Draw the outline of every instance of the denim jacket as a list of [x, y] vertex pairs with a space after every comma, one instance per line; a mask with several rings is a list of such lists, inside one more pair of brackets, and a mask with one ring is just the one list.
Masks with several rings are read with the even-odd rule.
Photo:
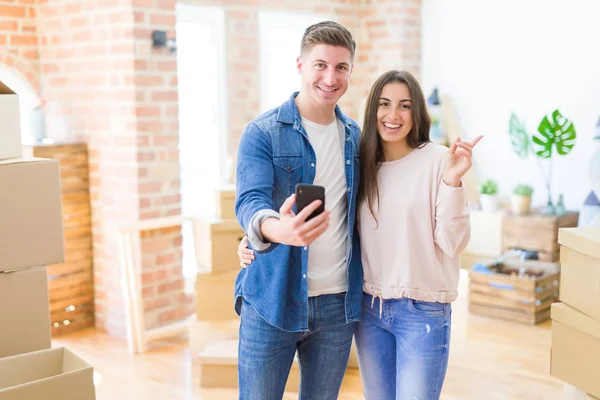
[[[301, 117], [295, 103], [296, 92], [282, 105], [260, 116], [246, 127], [240, 139], [237, 159], [235, 212], [240, 225], [247, 232], [253, 217], [261, 210], [278, 210], [286, 199], [294, 192], [297, 183], [313, 183], [318, 160], [302, 125]], [[299, 332], [308, 330], [308, 286], [307, 279], [309, 247], [300, 247], [271, 243], [265, 250], [254, 250], [256, 257], [248, 267], [241, 269], [235, 284], [235, 310], [240, 315], [242, 298], [251, 304], [268, 323], [286, 331]], [[356, 122], [343, 114], [337, 105], [334, 112], [345, 128], [344, 153], [348, 211], [347, 278], [348, 290], [345, 296], [347, 322], [358, 321], [361, 315], [362, 285], [363, 275], [361, 262], [359, 237], [355, 225], [356, 197], [360, 176], [358, 145], [359, 145], [360, 129]]]

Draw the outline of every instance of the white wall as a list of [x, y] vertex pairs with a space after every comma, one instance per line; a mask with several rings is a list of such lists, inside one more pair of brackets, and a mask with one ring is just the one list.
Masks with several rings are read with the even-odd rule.
[[514, 184], [528, 181], [535, 186], [534, 204], [545, 204], [547, 193], [535, 159], [520, 160], [512, 151], [508, 131], [509, 114], [514, 111], [526, 122], [529, 133], [534, 133], [543, 116], [559, 108], [563, 115], [574, 122], [578, 139], [570, 154], [555, 161], [552, 184], [555, 201], [559, 193], [564, 193], [566, 206], [571, 209], [579, 209], [591, 186], [588, 177], [589, 162], [592, 152], [592, 138], [600, 110], [600, 1], [590, 0], [556, 1], [552, 0], [423, 0], [422, 11], [422, 84], [426, 97], [436, 85], [442, 93], [452, 97], [466, 138], [471, 138], [479, 134], [486, 135], [478, 146], [474, 159], [479, 180], [490, 178], [498, 180], [501, 194], [507, 198]]

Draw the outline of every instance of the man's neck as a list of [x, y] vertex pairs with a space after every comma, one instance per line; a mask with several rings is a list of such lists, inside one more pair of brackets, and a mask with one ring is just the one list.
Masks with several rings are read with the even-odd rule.
[[305, 97], [301, 91], [295, 98], [295, 103], [299, 111], [301, 117], [309, 120], [317, 124], [324, 125], [330, 125], [335, 119], [335, 105], [320, 105], [313, 103], [306, 95]]

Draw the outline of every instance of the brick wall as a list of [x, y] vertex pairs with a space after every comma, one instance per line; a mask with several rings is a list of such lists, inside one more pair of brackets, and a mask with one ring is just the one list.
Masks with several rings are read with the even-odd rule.
[[40, 90], [39, 79], [40, 70], [39, 63], [38, 40], [36, 22], [37, 9], [36, 0], [0, 0], [0, 64], [6, 65], [20, 72], [29, 82], [36, 91]]
[[310, 0], [299, 2], [294, 0], [264, 1], [249, 0], [233, 2], [217, 0], [193, 0], [193, 4], [223, 7], [226, 11], [226, 26], [228, 92], [229, 150], [234, 160], [240, 135], [247, 123], [257, 116], [260, 110], [260, 79], [258, 59], [259, 54], [258, 21], [258, 11], [292, 12], [306, 14], [329, 15], [349, 29], [357, 42], [357, 51], [354, 70], [349, 90], [339, 103], [342, 109], [352, 117], [361, 121], [365, 98], [371, 85], [380, 74], [390, 69], [406, 69], [418, 76], [420, 68], [420, 0], [334, 0], [328, 1]]
[[359, 67], [359, 77], [358, 92], [354, 94], [359, 98], [365, 99], [372, 84], [383, 72], [393, 69], [402, 70], [407, 70], [415, 75], [419, 80], [420, 66], [421, 31], [420, 0], [365, 0], [356, 11], [356, 17], [360, 22], [360, 33], [359, 39], [361, 50], [357, 60]]
[[[95, 295], [97, 326], [119, 336], [124, 334], [124, 307], [120, 284], [120, 269], [116, 232], [123, 223], [180, 214], [177, 108], [177, 84], [175, 55], [161, 49], [151, 49], [151, 29], [165, 29], [174, 34], [175, 17], [174, 12], [175, 3], [162, 0], [108, 1], [74, 1], [48, 1], [40, 3], [39, 22], [41, 45], [42, 85], [47, 102], [49, 136], [56, 138], [74, 138], [87, 141], [90, 151], [91, 196], [93, 219]], [[191, 300], [182, 294], [183, 283], [181, 269], [181, 236], [179, 228], [141, 234], [143, 294], [147, 328], [152, 328], [190, 312]]]
[[[175, 0], [133, 0], [135, 51], [134, 57], [135, 73], [136, 110], [138, 149], [137, 155], [138, 171], [139, 219], [149, 219], [181, 215], [181, 202], [179, 172], [178, 129], [178, 100], [176, 55], [166, 48], [152, 49], [151, 32], [156, 29], [166, 31], [169, 37], [175, 37]], [[184, 283], [181, 264], [182, 258], [182, 240], [180, 227], [174, 227], [142, 234], [143, 294], [147, 328], [157, 327], [184, 318], [193, 312], [192, 297], [183, 293]]]
[[135, 189], [138, 183], [137, 146], [133, 50], [134, 42], [131, 35], [133, 15], [128, 5], [104, 5], [97, 1], [42, 1], [39, 8], [38, 27], [41, 41], [40, 52], [42, 75], [41, 81], [46, 104], [48, 135], [59, 140], [71, 138], [87, 142], [89, 147], [90, 181], [94, 251], [94, 270], [96, 325], [117, 335], [124, 334], [124, 308], [120, 285], [116, 233], [119, 224], [136, 221], [139, 199]]
[[[225, 11], [226, 37], [226, 49], [228, 88], [227, 115], [229, 126], [229, 152], [233, 160], [235, 160], [240, 134], [248, 123], [258, 115], [260, 110], [259, 30], [258, 19], [258, 11], [286, 12], [307, 14], [330, 15], [353, 32], [360, 26], [355, 18], [355, 12], [360, 0], [330, 0], [326, 2], [315, 0], [298, 1], [294, 0], [278, 0], [264, 1], [250, 0], [242, 1], [202, 0], [194, 0], [188, 3], [205, 6], [213, 6], [222, 7]], [[350, 115], [355, 115], [352, 110], [358, 109], [358, 97], [351, 93], [357, 93], [354, 88], [350, 88], [340, 104]], [[233, 169], [230, 179], [233, 183], [235, 173]]]
[[[152, 29], [165, 30], [174, 35], [176, 0], [22, 0], [0, 1], [0, 63], [17, 68], [45, 98], [49, 136], [59, 139], [74, 138], [89, 144], [93, 225], [97, 326], [121, 337], [124, 333], [124, 308], [120, 285], [118, 249], [115, 233], [121, 224], [138, 220], [179, 215], [181, 206], [178, 157], [178, 112], [176, 56], [165, 49], [152, 49], [150, 38]], [[246, 124], [258, 115], [260, 90], [258, 27], [258, 11], [262, 10], [330, 15], [352, 31], [358, 44], [356, 63], [351, 85], [340, 104], [349, 115], [358, 120], [368, 88], [380, 73], [390, 68], [407, 69], [418, 74], [420, 55], [420, 0], [330, 0], [308, 0], [301, 2], [294, 0], [190, 0], [195, 4], [225, 8], [228, 90], [229, 152], [235, 158], [239, 136]], [[178, 227], [143, 234], [141, 242], [143, 294], [147, 328], [151, 328], [182, 317], [191, 311], [190, 297], [184, 295], [181, 271], [181, 235]]]

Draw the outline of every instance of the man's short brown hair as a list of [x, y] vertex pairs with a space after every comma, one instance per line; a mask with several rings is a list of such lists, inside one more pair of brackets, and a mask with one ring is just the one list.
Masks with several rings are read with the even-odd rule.
[[334, 46], [339, 46], [347, 48], [351, 52], [352, 60], [354, 57], [356, 44], [352, 37], [351, 33], [343, 26], [333, 21], [324, 21], [312, 25], [306, 29], [302, 38], [301, 47], [301, 54], [318, 44], [322, 44]]

